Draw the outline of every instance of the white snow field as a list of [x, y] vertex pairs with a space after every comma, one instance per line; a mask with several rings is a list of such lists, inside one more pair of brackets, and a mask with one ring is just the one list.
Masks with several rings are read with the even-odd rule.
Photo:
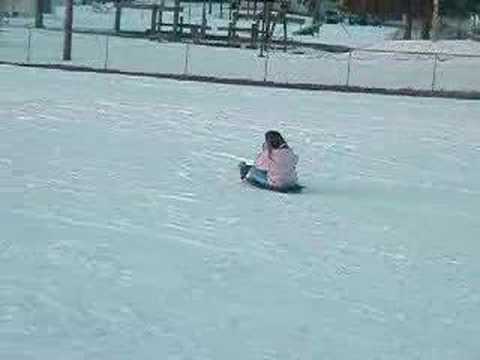
[[[294, 91], [168, 81], [108, 75], [80, 74], [0, 66], [0, 359], [163, 359], [278, 359], [476, 360], [480, 351], [480, 243], [480, 102]], [[282, 131], [300, 157], [299, 176], [307, 191], [288, 195], [258, 190], [239, 182], [237, 162], [253, 158], [262, 141], [262, 133], [272, 127]]]

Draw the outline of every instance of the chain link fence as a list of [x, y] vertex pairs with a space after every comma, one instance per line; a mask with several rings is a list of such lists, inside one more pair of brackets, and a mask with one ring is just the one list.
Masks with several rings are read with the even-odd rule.
[[262, 58], [257, 50], [205, 46], [186, 43], [176, 43], [119, 37], [106, 34], [74, 34], [72, 61], [64, 63], [61, 59], [63, 42], [63, 33], [59, 31], [11, 27], [4, 25], [0, 34], [0, 61], [21, 64], [66, 64], [102, 70], [114, 70], [132, 73], [165, 74], [260, 81], [284, 84], [301, 84], [392, 89], [406, 89], [436, 91], [457, 91], [476, 92], [480, 91], [480, 54], [457, 54], [426, 52], [385, 51], [364, 49], [351, 51], [346, 53], [332, 53], [303, 49], [298, 49], [285, 52], [280, 50], [270, 51]]

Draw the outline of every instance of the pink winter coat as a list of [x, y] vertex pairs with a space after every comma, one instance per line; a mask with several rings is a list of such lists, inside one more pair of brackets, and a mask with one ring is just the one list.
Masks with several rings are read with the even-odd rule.
[[257, 157], [255, 165], [256, 169], [267, 171], [267, 176], [269, 184], [273, 187], [282, 188], [291, 186], [297, 183], [296, 166], [298, 162], [298, 157], [288, 146], [284, 146], [277, 149], [272, 149], [270, 152], [265, 148]]

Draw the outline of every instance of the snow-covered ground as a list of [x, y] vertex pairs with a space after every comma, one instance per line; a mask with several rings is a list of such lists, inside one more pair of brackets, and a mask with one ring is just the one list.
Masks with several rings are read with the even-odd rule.
[[398, 52], [426, 52], [443, 54], [462, 55], [471, 55], [480, 56], [480, 42], [469, 40], [446, 40], [442, 41], [383, 41], [365, 49]]
[[[8, 359], [362, 359], [476, 359], [480, 351], [477, 335], [480, 331], [480, 219], [480, 151], [479, 102], [275, 90], [28, 69], [0, 66], [0, 359]], [[266, 129], [280, 128], [300, 157], [299, 175], [307, 190], [298, 196], [258, 191], [239, 182], [237, 161], [254, 157]]]

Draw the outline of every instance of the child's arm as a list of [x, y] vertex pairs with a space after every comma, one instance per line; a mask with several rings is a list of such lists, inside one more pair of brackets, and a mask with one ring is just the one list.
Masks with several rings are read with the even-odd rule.
[[258, 155], [256, 160], [255, 165], [256, 168], [261, 170], [268, 171], [270, 162], [270, 159], [268, 155], [268, 151], [266, 150], [264, 150]]

